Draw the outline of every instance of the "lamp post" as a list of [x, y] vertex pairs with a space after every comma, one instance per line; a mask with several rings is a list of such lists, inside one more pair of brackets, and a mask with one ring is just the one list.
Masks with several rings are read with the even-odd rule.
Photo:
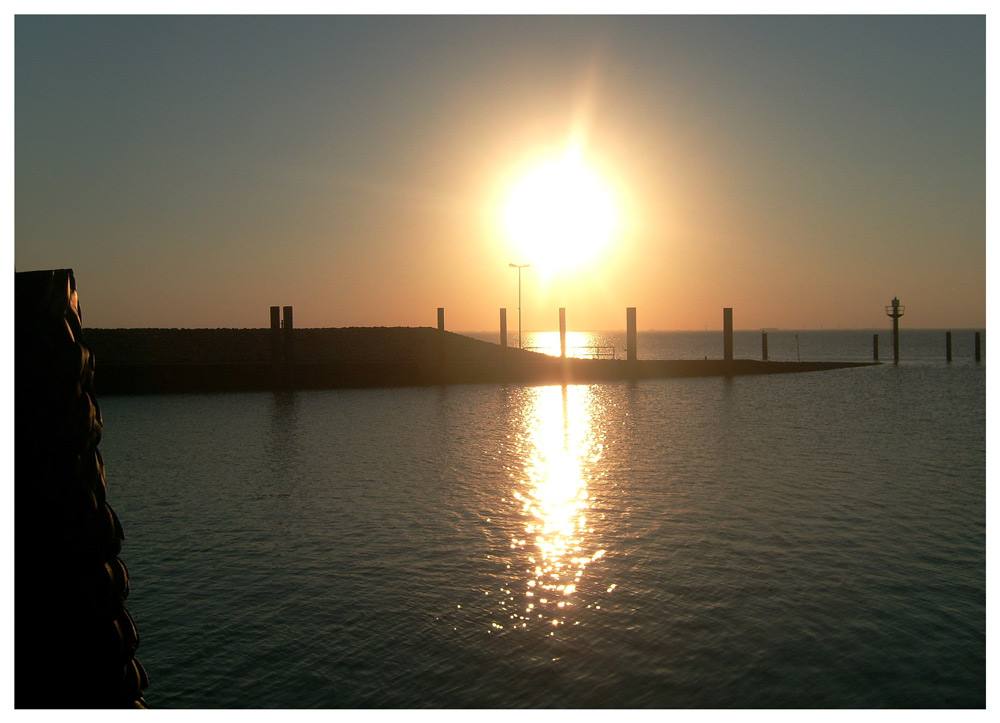
[[510, 263], [509, 267], [518, 269], [518, 335], [519, 349], [523, 348], [522, 347], [521, 316], [521, 269], [530, 267], [530, 264], [521, 264], [521, 265]]

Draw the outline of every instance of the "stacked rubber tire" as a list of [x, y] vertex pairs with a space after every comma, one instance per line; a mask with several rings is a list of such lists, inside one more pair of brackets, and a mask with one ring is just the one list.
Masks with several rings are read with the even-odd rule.
[[105, 708], [144, 707], [143, 690], [149, 683], [144, 669], [134, 656], [139, 640], [133, 620], [123, 606], [129, 591], [128, 570], [118, 557], [124, 537], [120, 522], [107, 502], [104, 466], [98, 447], [102, 432], [102, 418], [94, 392], [94, 361], [83, 339], [75, 281], [72, 270], [15, 273], [15, 708]]

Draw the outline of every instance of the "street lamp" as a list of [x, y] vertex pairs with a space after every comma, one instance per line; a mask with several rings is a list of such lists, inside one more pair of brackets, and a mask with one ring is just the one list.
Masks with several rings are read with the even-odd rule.
[[521, 269], [530, 267], [530, 264], [523, 264], [521, 265], [510, 263], [509, 267], [518, 269], [518, 333], [519, 349], [523, 348], [522, 347], [521, 316]]

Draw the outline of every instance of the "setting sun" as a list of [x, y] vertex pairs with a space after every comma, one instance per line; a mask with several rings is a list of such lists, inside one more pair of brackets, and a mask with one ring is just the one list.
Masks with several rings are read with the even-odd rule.
[[612, 242], [621, 225], [618, 203], [610, 187], [597, 171], [588, 164], [579, 149], [570, 149], [564, 155], [544, 162], [532, 168], [514, 184], [501, 210], [501, 219], [504, 232], [522, 259], [545, 270], [555, 271], [573, 267], [590, 260]]

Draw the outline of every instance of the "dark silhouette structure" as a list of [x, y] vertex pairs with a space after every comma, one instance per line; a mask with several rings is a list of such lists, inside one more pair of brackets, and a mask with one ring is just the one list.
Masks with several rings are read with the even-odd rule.
[[724, 315], [723, 323], [724, 339], [724, 361], [733, 361], [733, 309], [727, 307], [723, 309]]
[[102, 394], [256, 391], [286, 388], [317, 389], [423, 386], [450, 384], [542, 384], [589, 383], [658, 378], [792, 373], [865, 366], [874, 362], [791, 362], [750, 360], [645, 360], [562, 358], [482, 341], [428, 326], [422, 327], [356, 327], [325, 329], [295, 329], [296, 362], [286, 366], [287, 378], [276, 377], [269, 356], [269, 329], [88, 329], [88, 340], [102, 360], [98, 391]]
[[294, 376], [294, 368], [295, 354], [293, 336], [293, 306], [270, 306], [270, 368], [268, 374], [271, 389], [293, 388], [295, 383]]
[[282, 357], [282, 335], [280, 315], [280, 308], [277, 306], [270, 306], [270, 313], [271, 345], [271, 364], [280, 364]]
[[98, 446], [102, 432], [102, 418], [93, 387], [95, 360], [83, 338], [75, 280], [71, 270], [15, 273], [15, 515], [14, 674], [15, 706], [19, 708], [100, 708], [145, 707], [142, 690], [148, 685], [146, 671], [133, 656], [140, 641], [133, 621], [123, 605], [129, 591], [128, 571], [119, 556], [124, 535], [120, 522], [107, 501], [104, 465]]
[[559, 307], [559, 327], [560, 349], [560, 357], [565, 359], [567, 354], [566, 335], [566, 312], [565, 308]]
[[891, 304], [885, 307], [886, 314], [893, 320], [893, 341], [894, 363], [898, 364], [900, 359], [899, 346], [899, 327], [898, 320], [904, 313], [904, 307], [900, 305], [898, 298], [894, 298]]
[[634, 362], [638, 360], [637, 343], [637, 330], [636, 307], [627, 307], [626, 312], [627, 321], [626, 340], [626, 353], [627, 361]]
[[[277, 307], [271, 307], [271, 329], [90, 329], [87, 334], [104, 360], [100, 381], [102, 393], [118, 394], [177, 392], [209, 392], [421, 386], [473, 383], [528, 384], [585, 383], [673, 377], [795, 373], [869, 365], [855, 362], [776, 362], [732, 359], [731, 309], [727, 309], [726, 346], [729, 360], [638, 360], [635, 307], [627, 308], [627, 359], [569, 357], [565, 339], [565, 309], [560, 309], [560, 357], [506, 346], [506, 309], [500, 309], [501, 344], [491, 344], [444, 330], [444, 307], [438, 307], [438, 327], [358, 327], [319, 329], [292, 329], [290, 307], [285, 307], [285, 325], [277, 326]], [[295, 358], [289, 355], [295, 338]]]
[[283, 360], [285, 364], [292, 364], [295, 358], [294, 356], [293, 331], [294, 327], [293, 320], [293, 306], [284, 306], [283, 311], [282, 333], [283, 353]]

